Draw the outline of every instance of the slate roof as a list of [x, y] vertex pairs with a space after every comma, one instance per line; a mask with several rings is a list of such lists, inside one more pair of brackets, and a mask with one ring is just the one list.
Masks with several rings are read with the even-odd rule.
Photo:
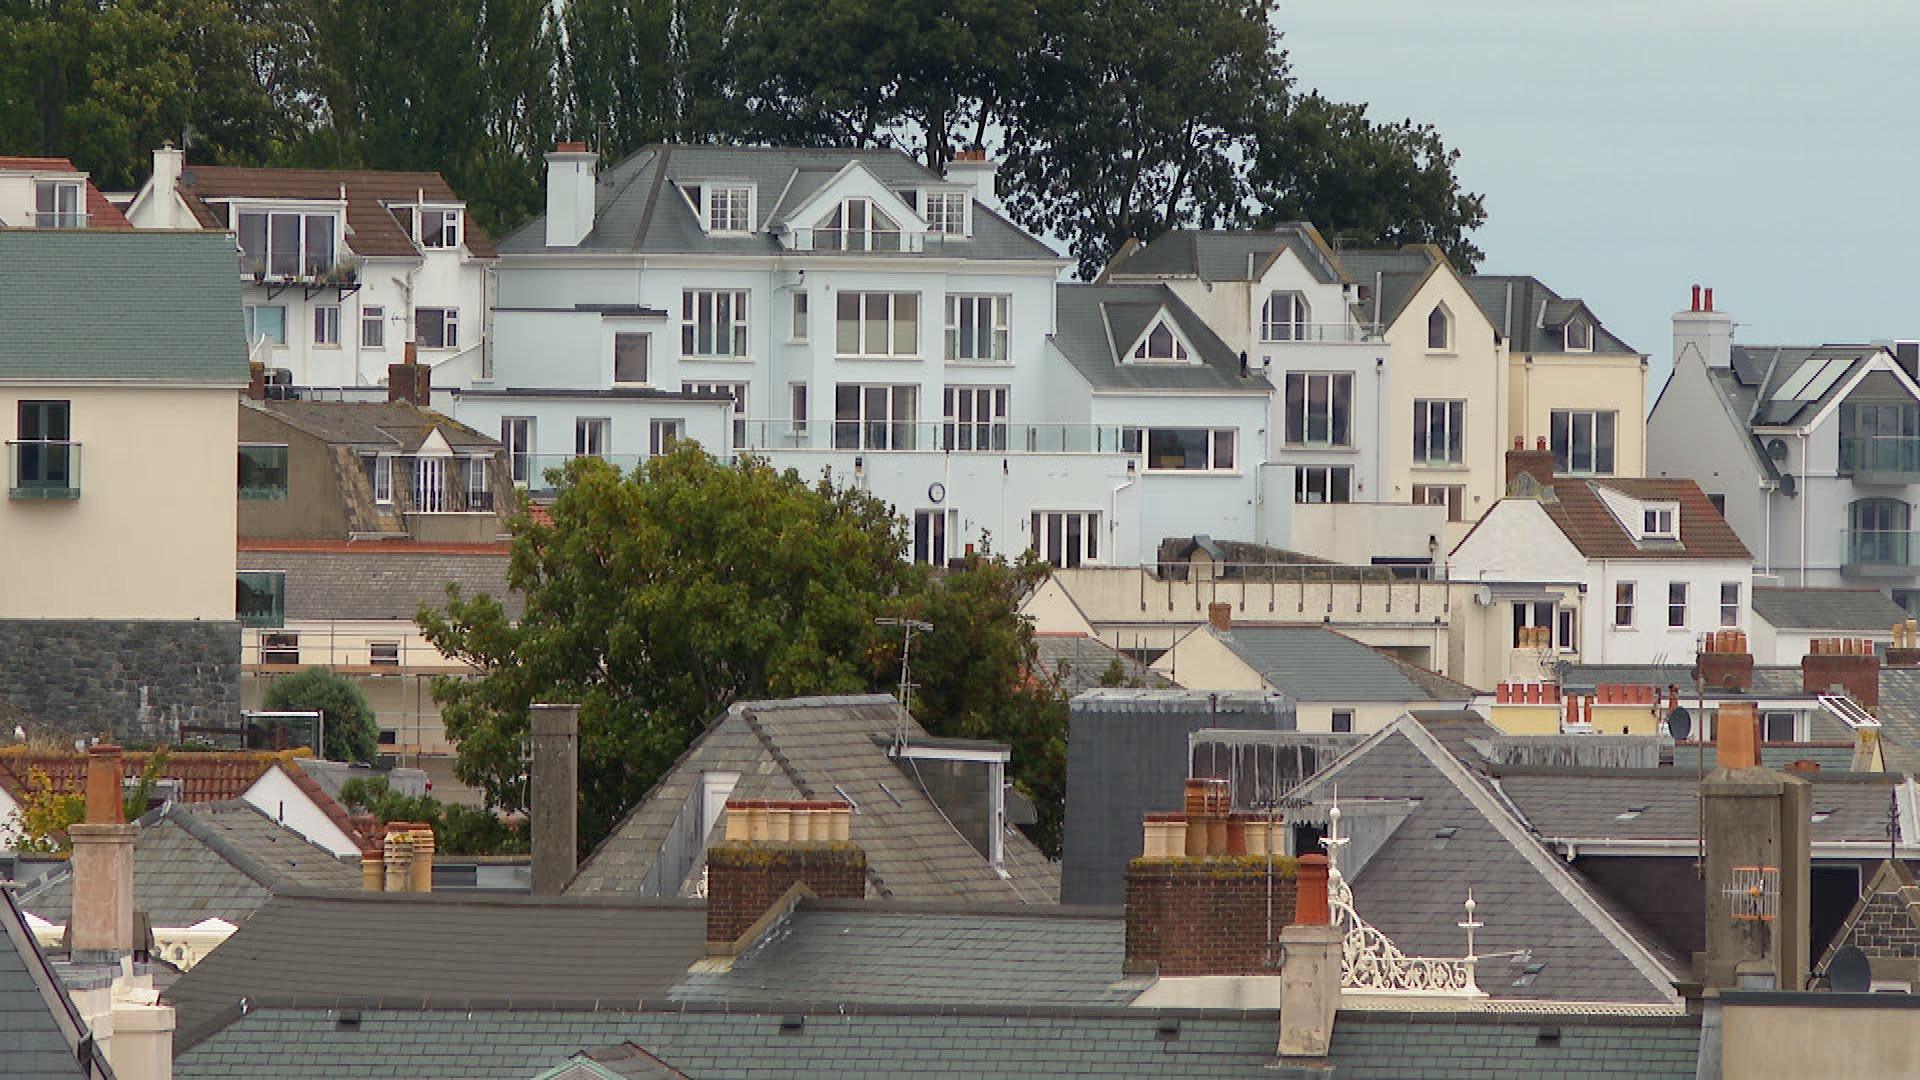
[[[819, 1078], [825, 1080], [968, 1076], [1046, 1080], [1065, 1075], [1298, 1080], [1328, 1071], [1275, 1065], [1277, 1013], [1135, 1010], [1044, 1011], [949, 1015], [905, 1010], [832, 1013], [691, 1011], [632, 1014], [580, 1012], [364, 1012], [350, 1028], [325, 1010], [262, 1008], [176, 1059], [176, 1080], [237, 1080], [266, 1075], [292, 1080], [338, 1076], [522, 1080], [586, 1047], [628, 1040], [691, 1076]], [[1327, 1060], [1340, 1080], [1404, 1080], [1413, 1065], [1423, 1077], [1547, 1077], [1691, 1080], [1696, 1070], [1700, 1038], [1698, 1018], [1537, 1016], [1341, 1012]], [[1544, 1045], [1539, 1036], [1544, 1025], [1559, 1030], [1557, 1043]], [[1173, 1038], [1161, 1031], [1168, 1021], [1178, 1021]]]
[[[885, 744], [900, 724], [898, 707], [888, 695], [859, 695], [738, 703], [700, 738], [588, 857], [568, 887], [569, 894], [640, 896], [683, 805], [708, 770], [740, 772], [734, 798], [850, 798], [856, 807], [851, 838], [867, 852], [871, 894], [898, 900], [1057, 903], [1059, 872], [1017, 829], [1004, 834], [1005, 878], [950, 824], [907, 769], [887, 755]], [[667, 888], [682, 893], [698, 880], [700, 866], [696, 858], [685, 876], [677, 874]], [[906, 721], [908, 737], [926, 735], [916, 723]]]
[[466, 425], [434, 411], [403, 402], [328, 402], [299, 400], [245, 401], [243, 407], [255, 409], [330, 445], [383, 449], [406, 454], [416, 451], [434, 430], [438, 430], [452, 449], [491, 453], [501, 449], [499, 442]]
[[[1556, 840], [1655, 839], [1694, 840], [1698, 834], [1698, 778], [1692, 768], [1632, 769], [1573, 769], [1488, 765], [1485, 769], [1522, 816], [1540, 836]], [[1830, 817], [1812, 822], [1811, 835], [1814, 842], [1848, 841], [1885, 843], [1890, 794], [1901, 779], [1891, 773], [1822, 773], [1806, 777], [1813, 782], [1811, 801], [1815, 815], [1828, 810]], [[1646, 808], [1622, 821], [1635, 807]]]
[[1777, 629], [1850, 632], [1855, 633], [1886, 634], [1896, 622], [1903, 622], [1908, 616], [1906, 610], [1893, 603], [1880, 589], [1839, 587], [1833, 588], [1755, 586], [1752, 591], [1752, 610]]
[[1564, 298], [1536, 277], [1521, 275], [1475, 275], [1465, 278], [1465, 286], [1497, 331], [1508, 338], [1511, 353], [1565, 353], [1563, 327], [1572, 315], [1582, 312], [1593, 328], [1592, 355], [1636, 356], [1640, 354], [1605, 328], [1581, 300]]
[[1395, 249], [1360, 249], [1339, 251], [1339, 261], [1353, 280], [1375, 293], [1371, 299], [1361, 304], [1363, 316], [1372, 321], [1376, 306], [1379, 312], [1378, 322], [1383, 327], [1389, 326], [1397, 319], [1427, 276], [1445, 263], [1445, 256], [1436, 245], [1414, 244]]
[[[259, 909], [274, 891], [290, 888], [359, 889], [360, 871], [276, 822], [245, 801], [231, 800], [193, 805], [170, 803], [143, 819], [135, 843], [135, 904], [155, 927], [185, 927], [213, 917], [239, 924]], [[18, 894], [20, 906], [53, 923], [66, 923], [71, 916], [72, 882], [70, 868], [61, 868]]]
[[[1837, 344], [1808, 347], [1780, 346], [1734, 346], [1731, 351], [1732, 371], [1750, 394], [1750, 423], [1757, 427], [1789, 426], [1809, 420], [1842, 392], [1854, 375], [1882, 350], [1875, 346]], [[1831, 379], [1823, 392], [1805, 400], [1785, 393], [1798, 373], [1812, 374], [1826, 364], [1835, 361], [1843, 365], [1840, 376]]]
[[1484, 955], [1528, 948], [1542, 968], [1529, 986], [1511, 985], [1519, 966], [1495, 962], [1481, 967], [1480, 986], [1496, 999], [1652, 1002], [1671, 1003], [1678, 959], [1662, 953], [1640, 929], [1626, 924], [1504, 808], [1494, 790], [1417, 721], [1402, 716], [1291, 793], [1324, 808], [1338, 787], [1338, 799], [1417, 799], [1417, 805], [1351, 879], [1356, 911], [1411, 956], [1459, 956], [1465, 945], [1457, 924], [1470, 887], [1485, 926], [1476, 934], [1475, 947]]
[[[599, 170], [595, 187], [596, 212], [593, 228], [576, 248], [549, 249], [545, 243], [546, 218], [540, 215], [506, 237], [499, 245], [504, 254], [574, 251], [582, 253], [698, 253], [854, 260], [871, 257], [863, 253], [793, 251], [782, 247], [771, 229], [849, 164], [858, 164], [889, 189], [904, 190], [953, 185], [900, 152], [888, 149], [758, 147], [654, 144]], [[973, 236], [929, 238], [924, 255], [939, 258], [1035, 260], [1064, 264], [1058, 254], [976, 199], [973, 205]], [[751, 236], [713, 237], [706, 233], [679, 185], [716, 180], [742, 180], [754, 184], [760, 217]]]
[[1880, 702], [1876, 714], [1882, 726], [1881, 749], [1886, 769], [1920, 777], [1920, 668], [1883, 666], [1879, 673]]
[[152, 231], [0, 229], [0, 379], [122, 380], [157, 381], [243, 387], [249, 378], [239, 280], [232, 237], [218, 234]]
[[[1166, 390], [1271, 393], [1271, 384], [1260, 374], [1242, 376], [1239, 356], [1189, 307], [1164, 285], [1098, 285], [1062, 284], [1056, 287], [1056, 330], [1049, 340], [1094, 390], [1141, 391]], [[1121, 352], [1130, 349], [1157, 313], [1164, 310], [1196, 353], [1199, 363], [1122, 363]]]
[[1038, 633], [1034, 638], [1036, 653], [1036, 675], [1069, 696], [1102, 686], [1101, 680], [1117, 660], [1128, 678], [1147, 687], [1163, 687], [1171, 685], [1165, 678], [1142, 665], [1131, 657], [1096, 639], [1082, 634]]
[[[1694, 481], [1687, 478], [1628, 478], [1584, 479], [1556, 476], [1553, 485], [1554, 499], [1541, 504], [1546, 514], [1582, 555], [1592, 559], [1623, 559], [1748, 561], [1752, 555]], [[1680, 514], [1679, 541], [1635, 541], [1596, 492], [1601, 488], [1611, 489], [1638, 500], [1678, 501]]]
[[[173, 983], [162, 996], [178, 1008], [178, 1046], [185, 1046], [240, 1017], [240, 1002], [283, 996], [303, 1008], [331, 1008], [343, 998], [399, 1008], [636, 1008], [660, 998], [704, 952], [705, 916], [701, 906], [680, 901], [616, 901], [586, 898], [537, 898], [483, 894], [393, 894], [288, 890], [275, 895], [228, 940]], [[601, 1037], [576, 1043], [568, 1051], [613, 1040]]]
[[[110, 202], [89, 177], [83, 180], [88, 229], [131, 230], [132, 226], [127, 220], [121, 210]], [[63, 157], [36, 157], [0, 156], [0, 172], [23, 171], [38, 173], [80, 173], [70, 160]], [[0, 226], [18, 226], [30, 224], [29, 222], [0, 222]]]
[[91, 1055], [98, 1064], [94, 1070], [82, 1070], [78, 1053], [82, 1028], [65, 990], [44, 960], [9, 889], [0, 889], [0, 1061], [9, 1080], [66, 1080], [109, 1075], [103, 1055], [96, 1050]]
[[1277, 690], [1300, 702], [1358, 702], [1471, 701], [1476, 692], [1471, 688], [1401, 662], [1380, 651], [1323, 626], [1235, 623], [1227, 634], [1204, 625], [1195, 632], [1210, 633]]
[[1145, 244], [1124, 247], [1106, 269], [1104, 277], [1196, 278], [1206, 282], [1256, 281], [1281, 250], [1292, 250], [1322, 284], [1350, 282], [1329, 246], [1311, 223], [1291, 222], [1264, 229], [1207, 230], [1174, 228]]
[[460, 552], [429, 548], [423, 551], [362, 544], [358, 550], [291, 550], [268, 544], [255, 549], [243, 544], [237, 555], [239, 570], [277, 570], [286, 572], [285, 613], [287, 620], [412, 620], [422, 607], [444, 608], [447, 584], [456, 584], [466, 599], [485, 593], [501, 603], [510, 619], [518, 620], [524, 613], [525, 595], [508, 587], [509, 556], [504, 549]]
[[1146, 983], [1126, 980], [1121, 971], [1125, 934], [1124, 918], [1111, 909], [937, 909], [805, 901], [725, 971], [694, 971], [670, 992], [673, 1001], [768, 1005], [804, 1003], [823, 1008], [848, 1004], [962, 1005], [990, 1003], [1002, 1007], [1127, 1004]]
[[[409, 232], [383, 203], [417, 204], [423, 192], [427, 203], [461, 203], [441, 174], [430, 172], [264, 168], [187, 165], [179, 177], [179, 193], [200, 224], [211, 229], [228, 229], [225, 212], [204, 200], [226, 198], [320, 199], [338, 201], [346, 191], [346, 245], [355, 255], [419, 257], [420, 253]], [[464, 211], [461, 238], [469, 254], [490, 259], [496, 254], [491, 240]]]
[[[616, 1077], [625, 1080], [685, 1080], [685, 1074], [666, 1065], [657, 1058], [630, 1042], [590, 1049], [574, 1056], [568, 1063], [575, 1065], [588, 1064], [597, 1071], [594, 1076]], [[556, 1077], [572, 1080], [572, 1073], [562, 1071]]]

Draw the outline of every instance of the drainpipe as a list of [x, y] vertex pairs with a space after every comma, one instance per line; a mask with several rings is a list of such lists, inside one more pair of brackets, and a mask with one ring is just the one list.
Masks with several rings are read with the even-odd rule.
[[1375, 433], [1373, 438], [1374, 476], [1375, 485], [1373, 502], [1385, 502], [1384, 481], [1384, 464], [1388, 443], [1386, 430], [1387, 420], [1384, 403], [1386, 383], [1385, 356], [1376, 356], [1376, 383], [1374, 421]]
[[1766, 572], [1768, 576], [1772, 577], [1772, 560], [1771, 539], [1775, 489], [1768, 487], [1763, 487], [1764, 503], [1764, 545]]
[[[1137, 474], [1130, 468], [1127, 480], [1111, 489], [1110, 497], [1109, 528], [1110, 532], [1107, 550], [1115, 563], [1119, 561], [1117, 557], [1117, 541], [1119, 525], [1118, 512], [1118, 500], [1120, 493], [1133, 487], [1137, 481]], [[1260, 516], [1256, 512], [1256, 528]], [[1139, 561], [1139, 555], [1137, 551], [1135, 561]], [[1256, 479], [1259, 474], [1256, 469]], [[1131, 458], [1128, 465], [1132, 464]]]
[[[1799, 573], [1799, 585], [1804, 588], [1807, 584], [1807, 492], [1802, 490], [1797, 497], [1800, 504]], [[1808, 436], [1804, 431], [1801, 435], [1802, 451], [1800, 460], [1803, 489], [1806, 477], [1806, 468], [1808, 460]]]

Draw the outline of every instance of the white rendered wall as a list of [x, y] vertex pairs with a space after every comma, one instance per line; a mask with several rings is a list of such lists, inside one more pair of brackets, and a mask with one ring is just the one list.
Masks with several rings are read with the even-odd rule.
[[283, 770], [276, 766], [269, 769], [241, 797], [271, 818], [338, 857], [358, 856], [360, 847], [301, 790]]

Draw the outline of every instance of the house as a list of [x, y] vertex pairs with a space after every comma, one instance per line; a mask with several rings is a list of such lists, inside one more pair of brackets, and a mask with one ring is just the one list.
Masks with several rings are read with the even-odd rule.
[[1457, 605], [1449, 628], [1470, 664], [1454, 676], [1482, 687], [1510, 679], [1539, 679], [1554, 663], [1645, 664], [1693, 654], [1701, 634], [1748, 627], [1754, 559], [1694, 481], [1674, 478], [1598, 478], [1558, 476], [1543, 437], [1531, 451], [1517, 446], [1508, 456], [1509, 494], [1491, 507], [1449, 556], [1449, 575], [1456, 588], [1474, 589], [1471, 602]]
[[1809, 651], [1813, 640], [1836, 637], [1864, 638], [1882, 650], [1894, 644], [1893, 625], [1905, 622], [1909, 615], [1881, 590], [1864, 586], [1838, 587], [1786, 587], [1755, 584], [1752, 602], [1752, 636], [1755, 661], [1778, 665], [1796, 665]]
[[[221, 236], [120, 230], [0, 230], [0, 431], [6, 444], [6, 496], [0, 508], [0, 646], [0, 700], [41, 723], [71, 733], [113, 730], [152, 739], [180, 722], [231, 720], [238, 700], [238, 633], [232, 604], [236, 505], [231, 487], [238, 397], [248, 378], [230, 241]], [[81, 675], [73, 664], [83, 656], [91, 667]]]
[[1868, 585], [1886, 590], [1905, 609], [1920, 612], [1920, 550], [1912, 543], [1915, 484], [1920, 482], [1920, 385], [1914, 377], [1920, 354], [1913, 346], [1850, 345], [1780, 346], [1735, 344], [1732, 315], [1714, 308], [1710, 289], [1702, 301], [1697, 290], [1691, 308], [1673, 315], [1675, 366], [1648, 419], [1648, 464], [1650, 474], [1690, 478], [1722, 505], [1728, 521], [1756, 555], [1757, 572], [1778, 583], [1801, 586]]
[[131, 226], [123, 215], [94, 185], [88, 174], [76, 168], [69, 159], [56, 157], [0, 157], [0, 228], [129, 230]]
[[230, 275], [242, 286], [246, 337], [254, 359], [271, 371], [275, 384], [309, 387], [377, 387], [410, 342], [443, 384], [490, 370], [488, 276], [496, 256], [491, 241], [438, 173], [363, 170], [273, 169], [188, 164], [182, 150], [164, 146], [154, 152], [152, 175], [127, 205], [126, 217], [139, 229], [225, 231], [240, 253]]

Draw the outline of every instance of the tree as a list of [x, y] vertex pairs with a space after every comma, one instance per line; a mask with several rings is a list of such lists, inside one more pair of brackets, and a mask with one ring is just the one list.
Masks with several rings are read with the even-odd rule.
[[429, 825], [435, 836], [437, 852], [450, 855], [485, 855], [522, 854], [530, 851], [525, 831], [503, 821], [495, 813], [442, 802], [430, 795], [406, 796], [392, 791], [385, 777], [349, 779], [341, 788], [340, 801], [351, 810], [370, 813], [383, 824], [394, 821], [419, 822]]
[[29, 770], [25, 796], [16, 814], [19, 834], [15, 847], [18, 852], [41, 854], [64, 854], [71, 851], [71, 841], [67, 833], [67, 828], [85, 818], [85, 794], [62, 794], [56, 790], [50, 777], [45, 771], [36, 767]]
[[262, 707], [269, 711], [296, 711], [319, 710], [324, 716], [324, 747], [319, 748], [323, 759], [371, 763], [378, 745], [378, 732], [373, 711], [358, 687], [344, 677], [324, 668], [313, 667], [301, 672], [274, 680], [263, 695]]

